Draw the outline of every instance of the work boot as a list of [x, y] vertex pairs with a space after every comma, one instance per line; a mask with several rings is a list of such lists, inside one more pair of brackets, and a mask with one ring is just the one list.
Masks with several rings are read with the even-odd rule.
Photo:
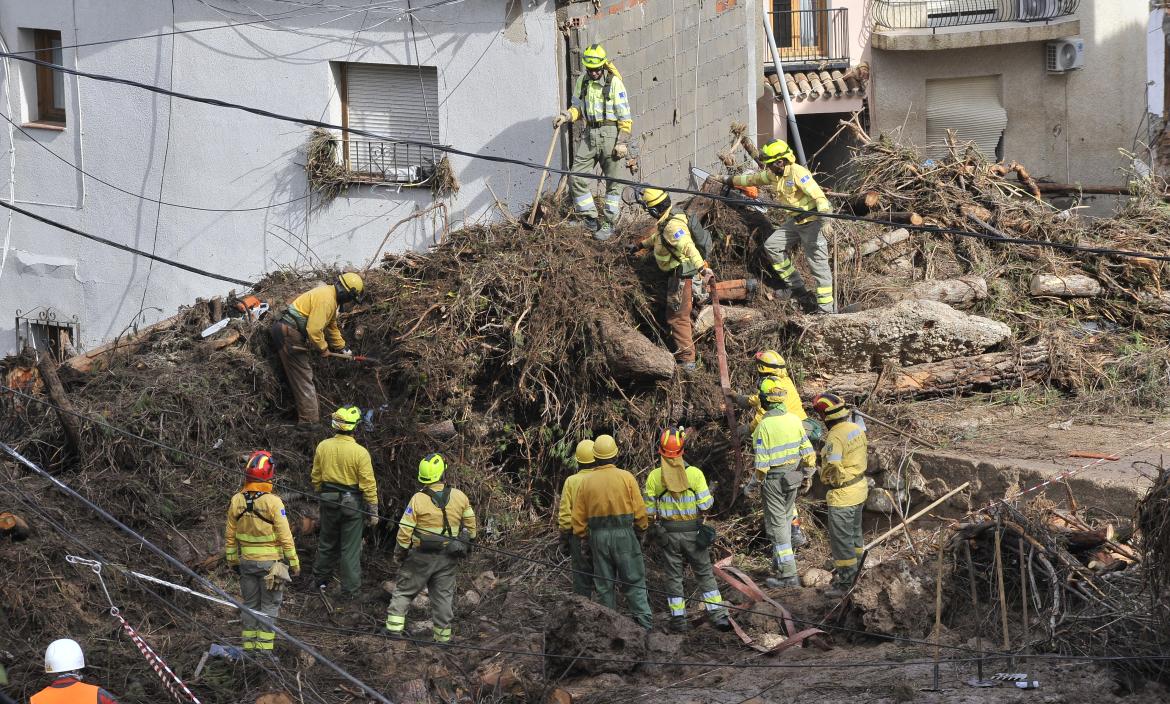
[[791, 527], [791, 544], [794, 550], [801, 548], [808, 544], [808, 538], [803, 532], [799, 524], [794, 523]]
[[799, 577], [794, 575], [795, 576], [783, 577], [768, 577], [765, 581], [766, 586], [773, 588], [778, 588], [801, 587]]
[[844, 597], [848, 590], [848, 586], [835, 583], [823, 592], [823, 594], [826, 598], [837, 599]]
[[612, 237], [614, 233], [612, 225], [607, 222], [602, 224], [599, 228], [595, 230], [593, 236], [595, 240], [602, 242], [606, 241]]
[[726, 632], [732, 631], [733, 627], [727, 614], [722, 612], [721, 612], [711, 618], [712, 625], [717, 631]]
[[680, 615], [678, 616], [671, 616], [669, 624], [669, 630], [673, 633], [683, 633], [690, 630], [690, 625], [685, 615]]
[[585, 228], [591, 233], [595, 233], [599, 230], [600, 226], [598, 218], [590, 216], [584, 218], [582, 222]]

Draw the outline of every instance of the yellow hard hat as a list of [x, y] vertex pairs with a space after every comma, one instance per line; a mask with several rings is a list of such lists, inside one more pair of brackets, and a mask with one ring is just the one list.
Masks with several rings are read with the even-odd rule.
[[337, 283], [341, 290], [348, 294], [351, 300], [359, 301], [364, 298], [364, 282], [362, 278], [359, 274], [352, 272], [347, 272], [340, 275]]
[[646, 207], [653, 207], [658, 205], [669, 197], [665, 191], [657, 188], [650, 187], [642, 190], [639, 197], [639, 202]]
[[758, 389], [761, 404], [766, 407], [783, 407], [787, 394], [779, 379], [770, 376], [764, 378], [761, 382]]
[[618, 448], [615, 439], [610, 435], [604, 434], [597, 437], [594, 442], [593, 453], [596, 460], [600, 461], [611, 460], [617, 457], [618, 453]]
[[339, 407], [331, 416], [332, 427], [340, 431], [347, 432], [352, 432], [361, 418], [361, 413], [359, 408], [354, 405]]
[[601, 68], [606, 64], [607, 54], [604, 48], [599, 44], [592, 44], [584, 50], [582, 59], [584, 67], [588, 69], [594, 69]]
[[780, 354], [773, 350], [764, 350], [756, 354], [755, 358], [757, 373], [761, 375], [780, 375], [786, 373], [786, 361]]
[[442, 456], [436, 452], [422, 459], [419, 464], [418, 475], [418, 481], [423, 484], [431, 484], [439, 481], [443, 476], [445, 469], [445, 462]]
[[575, 451], [575, 458], [579, 467], [587, 467], [593, 465], [595, 461], [594, 452], [594, 440], [586, 439], [580, 441], [577, 445]]
[[765, 144], [760, 150], [762, 156], [761, 161], [765, 164], [771, 164], [782, 158], [786, 159], [790, 162], [795, 162], [796, 156], [785, 141], [777, 139]]
[[813, 400], [812, 405], [814, 410], [823, 420], [827, 421], [840, 419], [848, 417], [849, 411], [843, 400], [835, 394], [831, 393], [824, 393], [816, 396]]

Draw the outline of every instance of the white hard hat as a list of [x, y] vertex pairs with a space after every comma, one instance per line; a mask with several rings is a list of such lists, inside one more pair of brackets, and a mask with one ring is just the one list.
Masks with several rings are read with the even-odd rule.
[[80, 670], [85, 667], [84, 655], [80, 645], [72, 639], [58, 639], [48, 646], [45, 653], [45, 673], [51, 673], [70, 672]]

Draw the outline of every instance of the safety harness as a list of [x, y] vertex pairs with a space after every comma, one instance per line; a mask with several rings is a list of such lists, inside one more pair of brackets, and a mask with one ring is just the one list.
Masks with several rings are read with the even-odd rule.
[[460, 557], [468, 553], [468, 546], [464, 541], [455, 539], [455, 534], [448, 517], [446, 510], [450, 498], [451, 486], [446, 486], [440, 491], [436, 491], [427, 486], [420, 491], [426, 495], [439, 510], [443, 521], [443, 527], [440, 535], [429, 531], [419, 534], [416, 526], [412, 527], [412, 539], [416, 534], [419, 539], [418, 550], [423, 553], [444, 553], [453, 557]]
[[250, 491], [243, 493], [245, 501], [245, 508], [237, 515], [235, 520], [237, 521], [245, 515], [250, 513], [259, 519], [271, 525], [275, 526], [275, 522], [263, 515], [255, 509], [255, 501], [267, 493], [260, 491]]

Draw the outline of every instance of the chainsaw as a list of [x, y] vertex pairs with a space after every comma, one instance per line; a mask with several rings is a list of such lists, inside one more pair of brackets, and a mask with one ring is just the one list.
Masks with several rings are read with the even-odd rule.
[[[691, 171], [692, 177], [695, 181], [698, 188], [701, 189], [708, 179], [715, 178], [709, 173], [697, 167], [692, 167]], [[738, 191], [740, 196], [746, 200], [758, 200], [759, 191], [757, 187], [751, 186], [747, 187], [733, 187]], [[766, 214], [768, 211], [766, 207], [762, 205], [745, 205], [749, 209]]]
[[[329, 351], [325, 351], [322, 356], [339, 358], [357, 362], [380, 363], [380, 360], [363, 355], [351, 354], [345, 354]], [[293, 346], [292, 349], [299, 352], [311, 352], [309, 348]]]

